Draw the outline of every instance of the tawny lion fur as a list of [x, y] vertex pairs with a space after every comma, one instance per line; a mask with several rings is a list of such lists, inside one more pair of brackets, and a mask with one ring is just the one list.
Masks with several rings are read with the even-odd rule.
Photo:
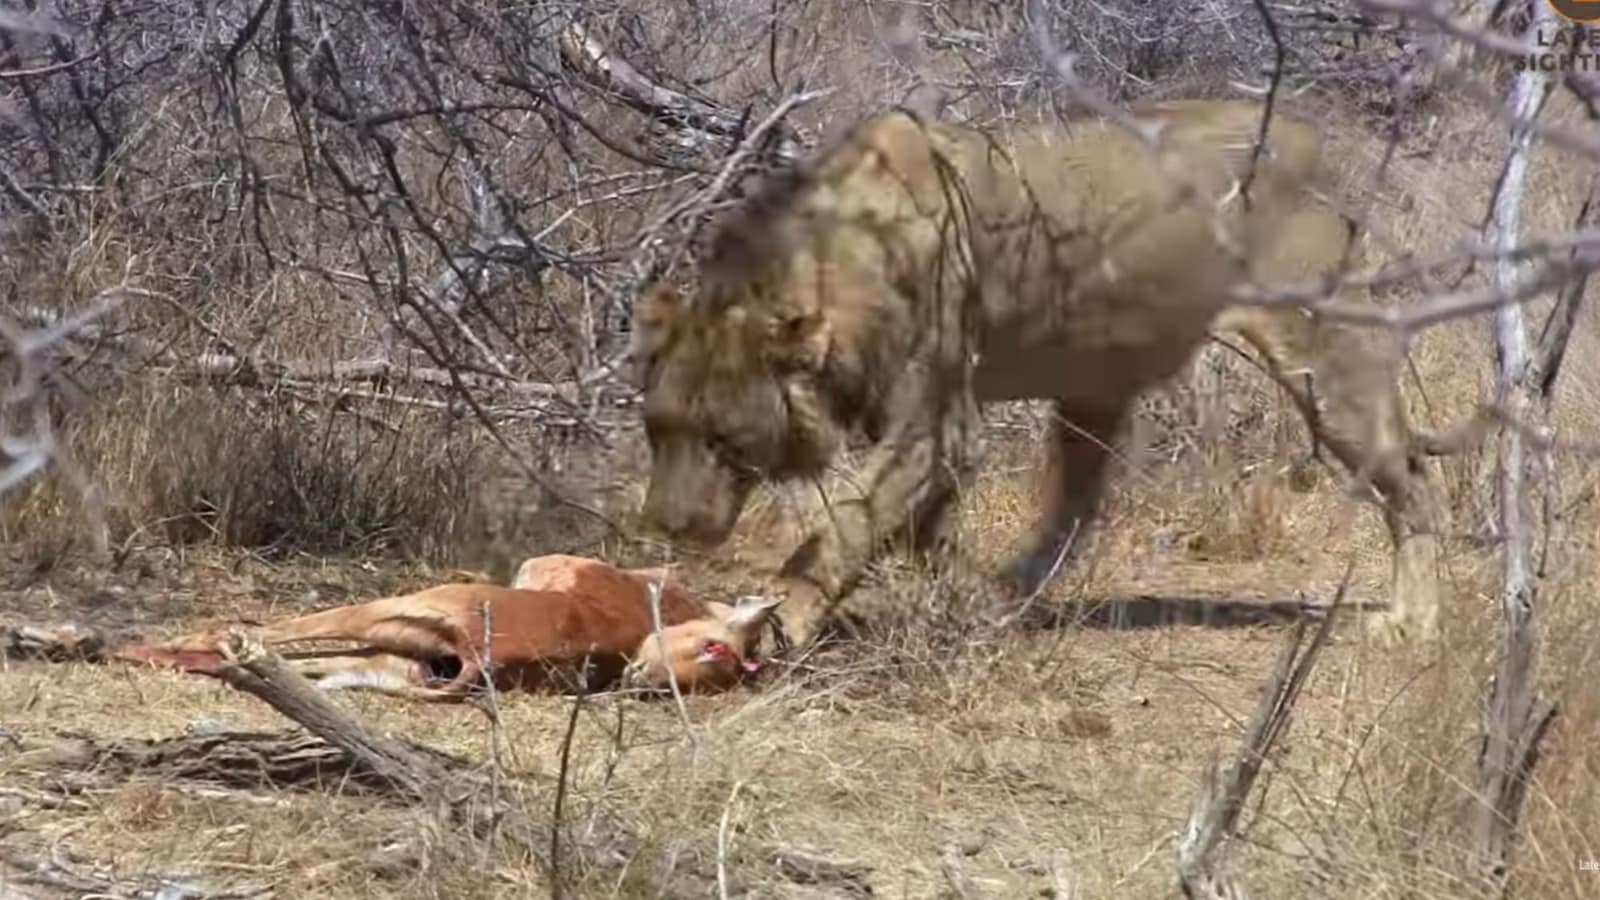
[[660, 283], [649, 288], [636, 309], [634, 356], [644, 392], [643, 412], [653, 465], [644, 508], [645, 518], [675, 537], [715, 544], [727, 537], [759, 480], [822, 476], [848, 435], [864, 434], [873, 444], [845, 490], [829, 491], [828, 520], [789, 559], [784, 572], [810, 585], [784, 618], [805, 641], [893, 532], [936, 525], [974, 462], [970, 437], [981, 403], [1029, 398], [1054, 400], [1047, 481], [1035, 539], [1013, 568], [1017, 589], [1031, 594], [1075, 545], [1098, 505], [1108, 449], [1136, 396], [1179, 371], [1214, 328], [1240, 331], [1261, 353], [1327, 447], [1382, 494], [1395, 555], [1390, 612], [1378, 623], [1387, 639], [1432, 636], [1436, 618], [1439, 502], [1398, 396], [1400, 346], [1288, 307], [1240, 307], [1232, 289], [1248, 283], [1290, 283], [1333, 271], [1347, 252], [1348, 222], [1316, 195], [1333, 196], [1314, 125], [1277, 113], [1247, 193], [1241, 189], [1263, 114], [1256, 102], [1172, 101], [1137, 110], [1144, 122], [1161, 123], [1153, 147], [1117, 124], [1097, 122], [1019, 130], [1001, 139], [897, 110], [868, 119], [797, 175], [753, 198], [714, 240], [692, 299]]

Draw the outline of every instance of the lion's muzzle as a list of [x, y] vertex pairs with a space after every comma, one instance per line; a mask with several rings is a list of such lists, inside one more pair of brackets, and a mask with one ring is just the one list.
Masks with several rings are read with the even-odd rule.
[[647, 525], [659, 529], [674, 541], [687, 541], [709, 546], [720, 544], [730, 535], [741, 513], [754, 481], [717, 459], [714, 454], [699, 448], [691, 449], [657, 447], [642, 513]]

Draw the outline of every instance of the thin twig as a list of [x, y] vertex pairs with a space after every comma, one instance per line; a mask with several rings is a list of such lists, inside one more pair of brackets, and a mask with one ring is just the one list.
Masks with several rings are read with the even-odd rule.
[[717, 857], [716, 862], [718, 891], [721, 900], [728, 900], [727, 856], [728, 846], [728, 837], [732, 811], [739, 792], [743, 785], [743, 780], [734, 783], [721, 815], [719, 824], [717, 840]]
[[1286, 51], [1275, 19], [1263, 0], [1254, 0], [1255, 6], [1266, 28], [1274, 48], [1274, 62], [1268, 88], [1265, 95], [1260, 127], [1252, 149], [1249, 168], [1240, 186], [1240, 193], [1248, 204], [1250, 197], [1250, 189], [1256, 177], [1259, 160], [1266, 147], [1267, 134], [1272, 120], [1278, 92], [1285, 67]]
[[579, 688], [573, 699], [561, 745], [555, 797], [553, 801], [549, 848], [549, 868], [552, 900], [561, 900], [566, 895], [561, 870], [561, 834], [563, 830], [563, 820], [564, 804], [568, 788], [570, 754], [580, 713], [587, 691], [590, 657], [586, 654], [582, 661], [579, 678]]
[[[493, 628], [491, 604], [486, 601], [480, 605], [482, 628], [480, 671], [484, 673], [485, 695], [485, 706], [490, 723], [490, 793], [492, 810], [499, 810], [502, 772], [502, 762], [500, 754], [500, 721], [493, 655]], [[486, 857], [492, 856], [497, 828], [491, 827], [486, 840]]]
[[678, 683], [665, 640], [661, 608], [662, 579], [658, 578], [650, 582], [648, 590], [653, 632], [656, 640], [659, 653], [667, 671], [669, 686], [675, 701], [686, 736], [693, 738], [693, 728]]

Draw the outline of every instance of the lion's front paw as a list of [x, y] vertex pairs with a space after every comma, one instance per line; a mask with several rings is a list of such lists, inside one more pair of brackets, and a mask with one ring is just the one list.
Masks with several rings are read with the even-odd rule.
[[815, 585], [796, 579], [783, 579], [783, 583], [774, 591], [783, 597], [783, 602], [775, 614], [779, 620], [784, 636], [794, 649], [803, 650], [820, 637], [827, 619], [828, 605], [827, 598]]

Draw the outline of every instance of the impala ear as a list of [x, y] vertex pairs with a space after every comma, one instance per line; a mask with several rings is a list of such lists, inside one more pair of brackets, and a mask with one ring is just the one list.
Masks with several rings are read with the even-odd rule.
[[782, 602], [781, 598], [743, 597], [737, 606], [731, 606], [711, 600], [707, 605], [712, 615], [721, 620], [732, 629], [743, 631], [752, 631], [759, 628], [771, 615], [778, 605]]

